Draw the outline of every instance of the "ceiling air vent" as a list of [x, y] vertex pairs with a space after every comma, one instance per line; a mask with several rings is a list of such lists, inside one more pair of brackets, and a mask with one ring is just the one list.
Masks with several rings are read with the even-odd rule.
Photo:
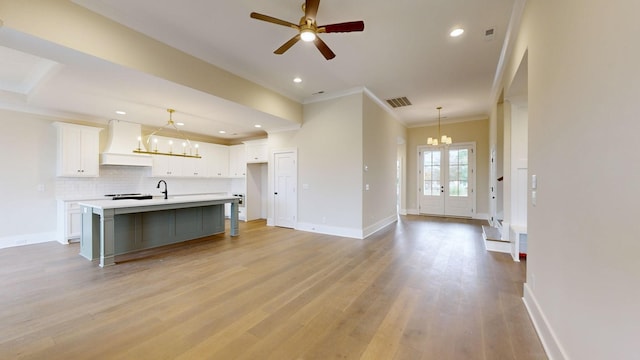
[[401, 97], [397, 98], [389, 99], [386, 100], [388, 104], [394, 108], [402, 107], [412, 105], [412, 104], [408, 99], [407, 97]]
[[495, 28], [492, 27], [492, 28], [487, 29], [486, 28], [484, 37], [485, 41], [489, 41], [493, 40], [493, 39], [495, 35]]

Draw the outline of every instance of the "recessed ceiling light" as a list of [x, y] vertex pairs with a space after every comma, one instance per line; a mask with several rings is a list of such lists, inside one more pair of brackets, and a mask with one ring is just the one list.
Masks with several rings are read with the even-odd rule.
[[183, 126], [186, 125], [182, 122], [176, 122], [176, 125], [179, 126]]
[[259, 128], [263, 127], [259, 124], [254, 125], [255, 128]]
[[463, 34], [464, 33], [464, 29], [460, 28], [456, 28], [450, 32], [450, 36], [453, 37], [457, 37]]
[[301, 83], [302, 81], [303, 80], [299, 77], [296, 77], [292, 80], [296, 83]]
[[126, 115], [126, 112], [124, 111], [118, 110], [114, 112], [117, 114], [122, 115]]
[[222, 134], [226, 134], [226, 131], [222, 130], [220, 130], [219, 133]]

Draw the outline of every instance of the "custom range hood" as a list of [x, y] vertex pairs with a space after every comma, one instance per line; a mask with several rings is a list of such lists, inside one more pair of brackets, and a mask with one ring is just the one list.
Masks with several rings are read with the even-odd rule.
[[152, 166], [152, 159], [151, 155], [139, 154], [134, 153], [133, 150], [140, 148], [144, 149], [144, 145], [141, 140], [141, 125], [139, 124], [116, 120], [110, 120], [109, 127], [108, 142], [104, 152], [100, 155], [100, 165], [148, 166]]

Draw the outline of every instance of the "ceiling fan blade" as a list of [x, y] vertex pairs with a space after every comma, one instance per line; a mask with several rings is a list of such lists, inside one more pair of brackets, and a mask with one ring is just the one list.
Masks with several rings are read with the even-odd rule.
[[314, 20], [315, 21], [319, 5], [320, 0], [306, 0], [305, 3], [305, 18]]
[[[354, 21], [352, 22], [348, 22], [326, 25], [318, 27], [318, 32], [332, 33], [341, 32], [349, 32], [364, 31], [364, 21]], [[324, 28], [324, 31], [320, 30]]]
[[250, 13], [250, 17], [256, 19], [276, 24], [297, 29], [299, 29], [299, 26], [290, 22], [282, 20], [266, 15], [254, 12]]
[[314, 43], [318, 49], [327, 60], [331, 60], [332, 59], [336, 56], [334, 52], [318, 37], [316, 36]]
[[279, 48], [274, 51], [274, 53], [280, 55], [287, 51], [290, 48], [296, 43], [300, 40], [300, 34], [298, 34], [285, 43]]

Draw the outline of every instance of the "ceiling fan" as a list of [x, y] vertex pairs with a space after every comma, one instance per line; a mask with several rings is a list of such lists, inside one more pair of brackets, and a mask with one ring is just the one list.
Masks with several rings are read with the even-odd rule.
[[249, 17], [256, 19], [292, 28], [298, 31], [299, 33], [273, 52], [280, 55], [285, 52], [301, 39], [308, 42], [313, 41], [315, 45], [322, 54], [328, 60], [333, 59], [336, 55], [316, 34], [323, 33], [350, 32], [364, 31], [364, 21], [355, 21], [319, 26], [316, 23], [316, 16], [318, 9], [320, 0], [306, 0], [302, 7], [304, 14], [297, 25], [293, 23], [258, 13], [252, 12]]

